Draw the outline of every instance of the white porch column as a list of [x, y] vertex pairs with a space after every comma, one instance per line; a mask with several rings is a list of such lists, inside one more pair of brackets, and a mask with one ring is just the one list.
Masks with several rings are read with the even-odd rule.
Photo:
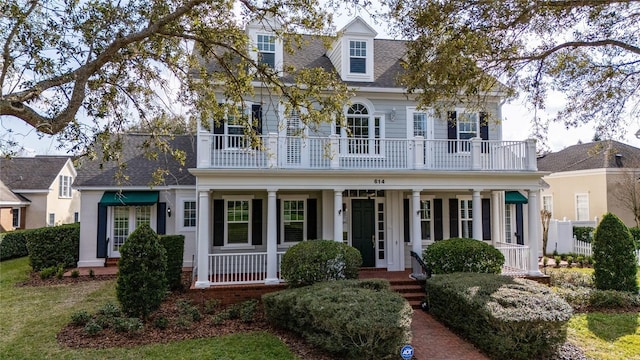
[[334, 190], [334, 241], [341, 242], [343, 241], [343, 218], [346, 214], [343, 214], [342, 203], [342, 190]]
[[268, 189], [267, 210], [267, 273], [265, 281], [267, 285], [280, 283], [277, 273], [278, 268], [277, 259], [277, 230], [278, 232], [277, 216], [276, 189]]
[[474, 189], [472, 199], [472, 235], [474, 239], [479, 240], [483, 239], [482, 229], [483, 231], [482, 218], [482, 203], [481, 198], [480, 191]]
[[491, 221], [492, 237], [491, 241], [494, 248], [498, 242], [501, 242], [502, 236], [502, 230], [500, 224], [500, 219], [504, 217], [500, 210], [501, 207], [499, 193], [498, 191], [491, 191], [491, 204], [492, 210]]
[[[420, 206], [420, 191], [416, 190], [413, 190], [412, 195], [412, 200], [411, 202], [412, 206], [411, 210], [412, 224], [411, 235], [412, 247], [412, 251], [416, 253], [420, 256], [422, 256], [422, 238], [421, 229]], [[416, 261], [412, 260], [412, 270], [414, 277], [418, 278], [422, 274], [422, 270], [420, 265]]]
[[209, 264], [210, 234], [209, 236], [210, 218], [209, 212], [210, 206], [209, 191], [198, 191], [198, 198], [197, 231], [197, 280], [194, 284], [195, 288], [207, 288], [210, 286], [209, 275]]
[[540, 246], [540, 229], [541, 225], [539, 203], [539, 196], [540, 190], [529, 190], [528, 195], [528, 224], [529, 254], [529, 275], [536, 276], [542, 276], [542, 274], [539, 270], [538, 257]]

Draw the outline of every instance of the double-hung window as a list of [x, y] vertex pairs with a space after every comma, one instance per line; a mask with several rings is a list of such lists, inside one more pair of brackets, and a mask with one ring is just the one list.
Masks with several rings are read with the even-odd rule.
[[[468, 140], [478, 136], [479, 124], [479, 118], [478, 113], [464, 113], [458, 112], [457, 119], [457, 138], [460, 140]], [[459, 151], [464, 152], [470, 152], [470, 143], [466, 141], [460, 143]]]
[[366, 41], [351, 40], [349, 43], [349, 51], [350, 69], [350, 73], [359, 74], [366, 74], [367, 45]]
[[576, 221], [589, 221], [589, 199], [588, 194], [575, 194]]
[[459, 199], [459, 210], [460, 214], [459, 221], [460, 231], [461, 237], [466, 238], [472, 238], [473, 231], [472, 230], [472, 221], [473, 217], [472, 208], [472, 199]]
[[421, 240], [422, 238], [423, 243], [428, 242], [432, 240], [432, 227], [433, 223], [432, 218], [433, 214], [432, 209], [432, 201], [428, 199], [422, 199], [420, 202]]
[[14, 208], [11, 210], [12, 214], [12, 226], [14, 229], [20, 227], [20, 209], [18, 208]]
[[283, 221], [282, 228], [282, 238], [284, 239], [284, 243], [296, 243], [305, 240], [306, 228], [305, 220], [306, 220], [305, 206], [306, 201], [303, 199], [282, 199], [282, 217]]
[[59, 198], [71, 198], [72, 190], [71, 191], [72, 177], [70, 176], [60, 175], [59, 178]]
[[276, 49], [275, 42], [275, 36], [269, 35], [258, 34], [257, 39], [258, 59], [259, 63], [269, 66], [271, 68], [275, 68], [275, 53]]
[[553, 199], [551, 195], [544, 195], [546, 196], [542, 196], [542, 209], [547, 211], [552, 214], [553, 212]]
[[228, 245], [250, 245], [251, 241], [250, 237], [251, 231], [250, 207], [251, 201], [247, 199], [230, 199], [226, 201], [226, 219], [225, 223], [227, 227], [227, 231], [225, 232], [227, 236], [226, 240]]
[[183, 228], [194, 228], [196, 225], [196, 202], [191, 200], [187, 201], [183, 201]]

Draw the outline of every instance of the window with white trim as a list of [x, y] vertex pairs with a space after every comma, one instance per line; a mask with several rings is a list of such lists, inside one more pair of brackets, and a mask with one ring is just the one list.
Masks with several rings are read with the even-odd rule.
[[251, 241], [250, 237], [251, 231], [250, 213], [251, 207], [251, 200], [230, 199], [226, 201], [226, 214], [225, 225], [227, 228], [225, 232], [226, 236], [226, 245], [250, 245]]
[[542, 196], [542, 209], [547, 211], [552, 214], [553, 212], [553, 197], [550, 195], [546, 195]]
[[112, 252], [119, 252], [120, 248], [131, 233], [138, 227], [146, 224], [153, 228], [155, 225], [152, 217], [153, 211], [152, 212], [153, 206], [145, 205], [140, 205], [136, 206], [116, 206], [112, 207], [111, 240], [110, 239]]
[[306, 201], [303, 199], [282, 199], [282, 213], [281, 215], [283, 220], [282, 229], [282, 238], [284, 243], [295, 243], [306, 240]]
[[505, 204], [505, 213], [504, 211], [505, 217], [505, 242], [508, 243], [512, 243], [513, 239], [513, 221], [514, 221], [512, 213], [514, 213], [513, 209], [515, 205], [509, 204]]
[[55, 213], [49, 213], [48, 218], [48, 226], [55, 226]]
[[589, 199], [588, 194], [575, 194], [576, 221], [589, 221]]
[[74, 212], [74, 223], [78, 223], [79, 221], [79, 212]]
[[336, 134], [339, 134], [346, 139], [346, 144], [343, 148], [341, 142], [341, 151], [345, 151], [349, 154], [358, 155], [379, 155], [381, 152], [381, 145], [380, 140], [382, 136], [382, 120], [381, 116], [372, 116], [368, 108], [364, 104], [356, 103], [347, 109], [346, 120], [346, 128], [341, 128], [339, 124], [336, 125]]
[[460, 214], [459, 219], [459, 233], [461, 237], [466, 238], [472, 238], [473, 231], [472, 224], [473, 215], [472, 210], [472, 199], [459, 199], [459, 210]]
[[183, 201], [183, 227], [188, 228], [192, 228], [196, 226], [196, 201], [189, 200], [187, 201]]
[[420, 201], [420, 210], [421, 232], [421, 238], [423, 242], [432, 240], [432, 235], [433, 231], [432, 226], [433, 226], [432, 215], [433, 215], [432, 210], [432, 201], [427, 199], [427, 200], [424, 199]]
[[349, 43], [349, 59], [350, 63], [349, 66], [350, 73], [359, 74], [366, 74], [367, 47], [367, 42], [363, 41], [351, 40]]
[[14, 208], [11, 210], [12, 214], [12, 227], [15, 228], [19, 228], [20, 226], [20, 209], [18, 208]]
[[273, 35], [257, 34], [258, 63], [264, 64], [272, 68], [275, 68], [275, 59], [276, 45], [275, 47], [276, 37]]
[[71, 176], [61, 175], [59, 177], [59, 198], [71, 198], [72, 191], [71, 186], [73, 178]]

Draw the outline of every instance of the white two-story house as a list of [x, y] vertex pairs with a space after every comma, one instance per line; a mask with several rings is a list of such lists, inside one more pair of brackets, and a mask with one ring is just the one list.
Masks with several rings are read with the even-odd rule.
[[[282, 254], [298, 242], [316, 239], [329, 239], [353, 245], [363, 255], [363, 266], [400, 272], [413, 267], [410, 252], [421, 253], [431, 242], [456, 237], [474, 238], [499, 248], [506, 254], [508, 270], [537, 276], [540, 231], [539, 200], [541, 172], [537, 172], [535, 141], [503, 141], [500, 123], [488, 119], [501, 119], [501, 94], [488, 96], [485, 110], [476, 112], [465, 109], [465, 104], [459, 104], [440, 117], [430, 110], [417, 108], [415, 99], [396, 83], [405, 49], [406, 41], [377, 39], [375, 31], [359, 17], [339, 31], [330, 47], [321, 39], [305, 35], [305, 48], [293, 54], [286, 52], [274, 33], [256, 24], [249, 25], [246, 30], [261, 61], [279, 70], [290, 64], [297, 68], [318, 66], [337, 73], [355, 95], [344, 107], [345, 123], [326, 123], [312, 129], [306, 128], [295, 114], [285, 114], [280, 99], [273, 96], [246, 97], [244, 105], [260, 135], [260, 146], [245, 141], [242, 129], [231, 119], [201, 119], [211, 122], [212, 126], [200, 126], [195, 140], [194, 167], [189, 169], [196, 182], [177, 184], [154, 198], [155, 204], [165, 202], [175, 210], [174, 224], [163, 229], [181, 233], [188, 218], [189, 228], [185, 265], [194, 265], [197, 288], [236, 283], [257, 283], [276, 284], [280, 282], [279, 265]], [[98, 264], [101, 257], [109, 256], [103, 235], [94, 233], [100, 227], [97, 223], [90, 232], [82, 230], [86, 265]], [[103, 202], [106, 233], [114, 225], [116, 202], [105, 199], [97, 184], [84, 190], [97, 192], [92, 198]], [[155, 223], [166, 214], [151, 205], [149, 221]], [[136, 223], [135, 210], [128, 210], [128, 221]], [[133, 184], [131, 188], [142, 192], [141, 184]]]

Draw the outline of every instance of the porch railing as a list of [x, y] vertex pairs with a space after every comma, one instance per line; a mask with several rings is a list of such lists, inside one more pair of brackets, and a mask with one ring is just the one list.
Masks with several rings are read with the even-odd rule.
[[[262, 283], [266, 280], [267, 274], [267, 252], [261, 252], [259, 253], [240, 253], [218, 254], [209, 254], [209, 281], [214, 285], [239, 284], [253, 284]], [[280, 267], [282, 256], [285, 252], [277, 252], [277, 273], [280, 278]]]
[[505, 258], [505, 262], [502, 273], [504, 275], [517, 275], [526, 274], [529, 269], [529, 247], [524, 245], [505, 243], [499, 242], [495, 247], [502, 253]]
[[346, 169], [465, 170], [496, 171], [537, 171], [535, 140], [519, 141], [508, 141], [482, 140], [478, 138], [466, 140], [426, 140], [421, 137], [409, 139], [377, 139], [343, 138], [335, 136], [323, 137], [303, 137], [281, 136], [274, 134], [265, 135], [251, 141], [247, 140], [243, 135], [221, 135], [201, 132], [198, 136], [198, 168], [241, 168], [262, 169], [268, 168], [333, 169]]

